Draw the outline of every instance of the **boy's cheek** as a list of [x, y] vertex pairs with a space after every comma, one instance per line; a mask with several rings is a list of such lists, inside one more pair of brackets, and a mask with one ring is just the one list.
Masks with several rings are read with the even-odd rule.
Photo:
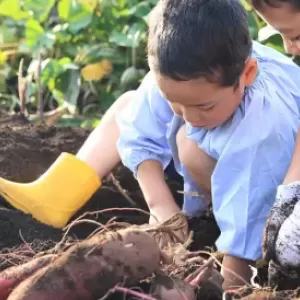
[[175, 103], [170, 103], [169, 101], [169, 104], [171, 107], [173, 111], [176, 115], [182, 116], [182, 112], [180, 108], [180, 105], [179, 105]]
[[284, 48], [287, 53], [293, 55], [299, 55], [300, 53], [300, 41], [291, 42], [291, 41], [286, 38], [282, 36], [283, 41], [284, 45]]

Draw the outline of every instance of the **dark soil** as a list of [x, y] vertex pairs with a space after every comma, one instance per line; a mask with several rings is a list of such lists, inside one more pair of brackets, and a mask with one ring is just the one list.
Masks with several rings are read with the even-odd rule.
[[[88, 129], [75, 128], [35, 126], [30, 124], [24, 117], [18, 115], [10, 117], [0, 111], [0, 176], [17, 182], [27, 183], [33, 181], [45, 172], [62, 152], [76, 153], [90, 133]], [[12, 208], [5, 200], [0, 198], [0, 253], [10, 252], [16, 248], [26, 248], [28, 243], [36, 253], [51, 248], [60, 241], [64, 233], [60, 230], [42, 224], [23, 213]], [[131, 207], [126, 198], [122, 195], [111, 181], [104, 180], [103, 185], [74, 217], [74, 219], [88, 211], [97, 211], [109, 208], [118, 208]], [[190, 229], [194, 231], [194, 241], [190, 250], [204, 250], [214, 248], [214, 243], [220, 233], [211, 212], [202, 217], [189, 220]], [[136, 181], [129, 170], [120, 165], [112, 172], [122, 187], [141, 209], [148, 210]], [[113, 217], [117, 217], [116, 221], [123, 221], [134, 224], [142, 224], [148, 221], [147, 215], [134, 211], [113, 211], [89, 217], [99, 222], [104, 223]], [[84, 239], [97, 228], [92, 224], [81, 224], [76, 226], [70, 231], [70, 236], [79, 239]], [[176, 192], [183, 189], [181, 180], [166, 179], [178, 203], [182, 204], [182, 195]], [[264, 293], [270, 298], [264, 298], [261, 294], [253, 293], [245, 299], [291, 299], [295, 296], [294, 292], [285, 292], [274, 297]], [[198, 294], [198, 299], [222, 299], [220, 295], [215, 295], [213, 287], [207, 286]], [[262, 267], [259, 271], [260, 284], [266, 285], [266, 269]], [[0, 270], [10, 265], [11, 261], [4, 261], [0, 261]]]
[[[0, 176], [16, 182], [27, 183], [33, 181], [46, 171], [49, 166], [54, 162], [61, 152], [67, 152], [75, 154], [81, 146], [89, 134], [91, 130], [76, 128], [34, 126], [28, 124], [25, 118], [15, 116], [11, 119], [4, 115], [0, 122]], [[0, 209], [0, 248], [17, 246], [23, 242], [19, 236], [19, 229], [26, 242], [31, 243], [35, 239], [45, 240], [47, 237], [56, 241], [61, 238], [62, 232], [39, 223], [21, 212], [12, 209], [5, 200], [0, 199], [0, 204], [4, 207], [11, 209]], [[112, 182], [105, 180], [103, 185], [93, 196], [90, 200], [73, 218], [76, 218], [86, 211], [96, 211], [114, 207], [131, 207], [126, 198], [120, 193]], [[120, 166], [114, 172], [115, 177], [128, 194], [142, 209], [147, 210], [146, 204], [136, 181], [129, 170], [124, 167]], [[212, 216], [205, 216], [201, 222], [192, 219], [193, 228], [197, 227], [195, 234], [199, 242], [197, 248], [205, 246], [212, 246], [219, 232]], [[124, 221], [137, 224], [147, 223], [148, 215], [134, 211], [120, 212], [113, 211], [97, 217], [102, 223], [117, 215], [119, 221]], [[91, 225], [79, 225], [71, 232], [81, 239], [90, 234], [95, 228]], [[181, 195], [176, 191], [182, 189], [182, 183], [175, 181], [169, 181], [170, 186], [178, 202], [181, 203]]]
[[[29, 124], [25, 117], [17, 116], [9, 117], [0, 111], [0, 176], [16, 182], [25, 183], [33, 181], [45, 172], [62, 152], [76, 153], [89, 134], [90, 130], [78, 128], [52, 127], [36, 126]], [[5, 200], [0, 198], [0, 253], [9, 252], [16, 248], [24, 248], [28, 243], [33, 250], [37, 252], [51, 248], [62, 238], [63, 232], [40, 223], [27, 215], [12, 208]], [[113, 207], [118, 208], [131, 207], [126, 198], [122, 195], [111, 181], [105, 180], [102, 187], [98, 190], [84, 207], [75, 215], [73, 219], [88, 211], [97, 211]], [[190, 220], [190, 227], [194, 232], [194, 242], [191, 247], [192, 250], [208, 250], [204, 247], [213, 247], [215, 241], [219, 234], [219, 230], [212, 215], [209, 214], [200, 218]], [[148, 210], [136, 181], [129, 170], [122, 166], [118, 166], [113, 172], [115, 177], [122, 187], [141, 209]], [[116, 221], [123, 221], [134, 224], [142, 224], [148, 221], [148, 215], [134, 211], [112, 211], [107, 213], [89, 217], [103, 223], [116, 216]], [[69, 235], [75, 238], [84, 239], [97, 228], [93, 224], [82, 224], [74, 226]], [[182, 182], [175, 180], [167, 180], [178, 204], [182, 204], [182, 195], [176, 192], [182, 189]], [[1, 261], [0, 268], [4, 268], [10, 265], [11, 261]]]

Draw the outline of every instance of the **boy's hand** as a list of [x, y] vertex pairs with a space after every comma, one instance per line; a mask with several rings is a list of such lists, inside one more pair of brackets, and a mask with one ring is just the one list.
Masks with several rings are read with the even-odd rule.
[[[181, 210], [177, 204], [175, 202], [172, 198], [172, 202], [171, 200], [167, 201], [163, 201], [159, 203], [155, 206], [151, 208], [150, 209], [150, 213], [149, 224], [154, 224], [164, 222], [168, 220], [174, 216], [176, 214], [181, 212]], [[167, 205], [164, 203], [167, 202]]]
[[161, 249], [162, 249], [170, 244], [179, 243], [184, 244], [188, 239], [189, 234], [188, 229], [188, 223], [185, 215], [181, 212], [175, 214], [167, 220], [163, 222], [157, 222], [155, 223], [142, 225], [140, 228], [146, 231], [154, 237]]
[[299, 281], [300, 275], [298, 270], [286, 269], [284, 267], [277, 263], [272, 260], [269, 262], [268, 271], [268, 285], [272, 288], [285, 289], [293, 290], [298, 288], [299, 286]]
[[294, 182], [288, 185], [282, 185], [278, 187], [278, 189], [275, 203], [267, 220], [264, 232], [263, 245], [263, 256], [266, 261], [269, 262], [269, 284], [273, 286], [277, 285], [281, 279], [283, 274], [291, 274], [292, 270], [300, 267], [300, 201], [300, 182]]

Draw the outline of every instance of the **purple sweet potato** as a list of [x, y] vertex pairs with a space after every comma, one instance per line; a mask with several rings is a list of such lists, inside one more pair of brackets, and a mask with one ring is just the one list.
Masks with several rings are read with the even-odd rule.
[[29, 277], [33, 274], [38, 270], [49, 264], [55, 257], [55, 255], [48, 255], [34, 259], [27, 263], [9, 268], [4, 271], [0, 273], [0, 300], [6, 300], [11, 290], [15, 287], [22, 281]]
[[160, 262], [160, 250], [156, 242], [148, 233], [133, 229], [126, 229], [114, 233], [110, 233], [103, 235], [95, 236], [88, 240], [80, 242], [69, 249], [61, 256], [55, 260], [52, 264], [42, 269], [21, 283], [10, 295], [8, 300], [82, 300], [91, 300], [98, 299], [104, 296], [107, 292], [118, 284], [125, 284], [133, 285], [150, 275], [159, 268]]
[[15, 280], [7, 279], [0, 279], [0, 300], [6, 300], [9, 294], [15, 285]]

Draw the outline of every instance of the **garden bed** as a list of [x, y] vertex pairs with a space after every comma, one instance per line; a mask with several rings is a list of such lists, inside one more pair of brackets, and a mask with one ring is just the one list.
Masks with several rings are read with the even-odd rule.
[[[32, 181], [41, 175], [55, 160], [61, 152], [69, 152], [75, 154], [89, 134], [90, 130], [77, 128], [51, 127], [36, 126], [28, 123], [26, 119], [20, 116], [8, 117], [5, 113], [0, 113], [0, 177], [24, 183]], [[33, 254], [53, 248], [62, 239], [64, 232], [47, 226], [38, 222], [27, 215], [10, 207], [2, 198], [0, 204], [0, 250], [4, 258], [0, 259], [1, 270], [13, 265], [26, 262]], [[85, 212], [98, 211], [111, 208], [131, 208], [129, 202], [119, 190], [115, 183], [110, 180], [105, 180], [102, 187], [97, 191], [86, 205], [75, 215], [73, 220]], [[194, 241], [191, 246], [190, 250], [207, 250], [207, 247], [213, 247], [215, 241], [219, 234], [218, 228], [211, 213], [202, 217], [191, 220], [189, 226], [194, 232]], [[126, 168], [119, 166], [113, 173], [115, 178], [126, 192], [128, 196], [135, 201], [140, 209], [148, 210], [136, 181]], [[116, 216], [116, 221], [137, 224], [147, 223], [148, 215], [133, 210], [119, 211], [112, 210], [104, 213], [88, 217], [91, 219], [104, 224], [112, 218]], [[87, 237], [96, 229], [96, 225], [87, 223], [74, 226], [68, 234], [71, 239], [83, 240]], [[199, 295], [198, 299], [222, 299], [217, 291], [213, 292], [211, 286], [206, 286]], [[181, 194], [176, 192], [182, 189], [182, 183], [167, 181], [179, 204], [181, 204]], [[265, 270], [261, 269], [260, 274], [261, 284], [265, 284]], [[108, 297], [111, 299], [117, 299], [123, 295], [119, 292]], [[254, 299], [283, 299], [283, 298], [264, 298], [253, 293]], [[150, 287], [146, 284], [141, 284], [145, 291]], [[292, 297], [285, 294], [284, 299], [292, 299]], [[12, 255], [17, 252], [20, 255]], [[30, 244], [30, 251], [27, 249]]]

